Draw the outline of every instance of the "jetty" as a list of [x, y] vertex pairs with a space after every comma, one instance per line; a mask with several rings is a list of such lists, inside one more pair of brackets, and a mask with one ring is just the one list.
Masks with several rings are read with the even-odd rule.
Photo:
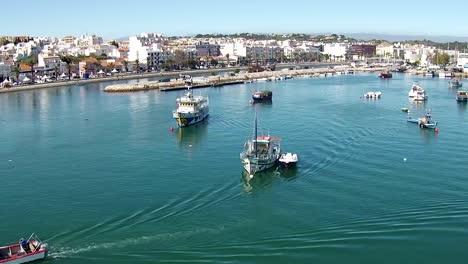
[[[320, 68], [282, 71], [269, 71], [249, 73], [240, 73], [233, 76], [209, 76], [202, 78], [197, 78], [192, 81], [191, 89], [231, 85], [254, 81], [259, 79], [278, 78], [278, 79], [285, 76], [290, 76], [294, 77], [301, 76], [316, 76], [321, 74], [330, 75], [340, 74], [347, 71], [369, 72], [384, 70], [379, 68], [374, 68], [370, 69], [366, 68], [342, 67], [338, 69]], [[158, 89], [161, 91], [166, 91], [186, 89], [186, 82], [182, 79], [174, 79], [167, 82], [153, 81], [141, 83], [134, 83], [110, 85], [104, 88], [104, 92], [134, 92]]]

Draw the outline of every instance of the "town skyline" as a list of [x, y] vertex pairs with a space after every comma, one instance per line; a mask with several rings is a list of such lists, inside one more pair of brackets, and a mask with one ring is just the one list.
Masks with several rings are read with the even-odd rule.
[[[61, 5], [54, 1], [46, 0], [40, 2], [29, 0], [24, 3], [29, 7], [22, 10], [23, 17], [33, 17], [33, 23], [28, 19], [18, 19], [15, 13], [6, 11], [5, 20], [13, 22], [3, 29], [1, 35], [23, 35], [39, 37], [46, 36], [63, 37], [69, 35], [95, 34], [107, 39], [120, 39], [143, 32], [155, 32], [170, 36], [191, 36], [199, 33], [210, 34], [226, 34], [246, 32], [253, 33], [276, 33], [280, 34], [295, 33], [315, 34], [332, 33], [349, 35], [358, 34], [365, 34], [436, 37], [446, 37], [450, 41], [468, 38], [468, 22], [461, 20], [451, 24], [449, 32], [445, 23], [428, 23], [437, 17], [437, 21], [453, 21], [453, 17], [462, 17], [463, 9], [451, 8], [449, 12], [441, 12], [439, 6], [425, 5], [399, 0], [392, 1], [392, 5], [376, 5], [374, 1], [360, 0], [351, 3], [339, 1], [323, 3], [311, 3], [294, 0], [289, 1], [287, 5], [279, 1], [268, 1], [264, 0], [252, 2], [241, 0], [234, 3], [222, 3], [212, 0], [208, 0], [202, 5], [189, 1], [179, 0], [155, 3], [147, 0], [133, 0], [131, 10], [124, 1], [102, 1], [96, 2], [85, 0], [73, 7]], [[3, 4], [4, 10], [13, 10], [17, 7], [11, 2], [7, 2]], [[451, 7], [462, 6], [463, 2], [459, 0], [451, 1]]]

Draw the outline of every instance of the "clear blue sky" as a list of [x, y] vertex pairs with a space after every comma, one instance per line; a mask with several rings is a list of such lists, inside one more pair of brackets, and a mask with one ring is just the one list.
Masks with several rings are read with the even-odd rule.
[[104, 0], [61, 1], [57, 0], [25, 0], [19, 1], [2, 1], [2, 25], [0, 35], [56, 36], [61, 37], [66, 35], [97, 34], [107, 39], [117, 38], [147, 32], [156, 32], [168, 35], [185, 35], [199, 33], [238, 33], [242, 32], [265, 33], [320, 33], [324, 32], [341, 33], [370, 33], [457, 36], [468, 36], [468, 19], [466, 19], [466, 6], [462, 0], [442, 1], [423, 1], [399, 0], [383, 1], [361, 0], [348, 1], [270, 0], [238, 0], [234, 1], [210, 0], [195, 1], [187, 0], [132, 0], [128, 1], [116, 0], [112, 1]]

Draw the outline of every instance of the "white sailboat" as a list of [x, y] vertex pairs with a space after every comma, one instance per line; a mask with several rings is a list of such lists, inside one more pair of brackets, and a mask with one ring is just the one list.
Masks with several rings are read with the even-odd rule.
[[258, 136], [257, 131], [257, 116], [255, 115], [254, 133], [254, 137], [246, 141], [244, 145], [244, 151], [240, 153], [240, 158], [242, 162], [244, 168], [249, 174], [252, 178], [256, 172], [264, 171], [277, 165], [280, 154], [280, 138], [271, 137], [270, 135], [264, 136]]

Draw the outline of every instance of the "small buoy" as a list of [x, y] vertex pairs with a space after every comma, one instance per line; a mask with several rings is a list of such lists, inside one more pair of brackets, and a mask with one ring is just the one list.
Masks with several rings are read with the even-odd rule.
[[253, 175], [249, 175], [250, 179], [254, 178], [253, 177]]
[[406, 162], [407, 160], [407, 158], [403, 158], [403, 161]]
[[252, 104], [252, 100], [249, 100], [249, 104]]
[[170, 131], [173, 132], [174, 130], [174, 128], [172, 127], [170, 127]]
[[190, 147], [192, 147], [191, 143], [189, 146]]
[[435, 133], [438, 133], [439, 131], [439, 129], [437, 128], [435, 128]]
[[11, 158], [10, 160], [7, 161], [12, 162]]

